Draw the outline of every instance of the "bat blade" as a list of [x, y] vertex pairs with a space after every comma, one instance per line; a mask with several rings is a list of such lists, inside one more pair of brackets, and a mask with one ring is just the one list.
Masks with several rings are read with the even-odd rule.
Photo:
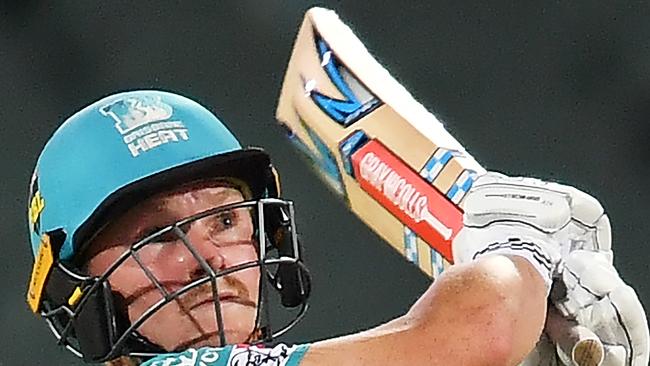
[[[276, 118], [288, 131], [290, 140], [313, 161], [313, 165], [329, 186], [342, 197], [355, 214], [394, 248], [433, 279], [453, 262], [451, 242], [462, 227], [463, 199], [476, 178], [487, 172], [445, 128], [441, 122], [421, 105], [367, 50], [363, 44], [332, 10], [313, 8], [308, 11], [297, 36], [279, 97]], [[594, 334], [574, 324], [559, 323], [558, 329], [570, 328], [571, 334]], [[562, 337], [563, 349], [574, 349], [582, 337]]]
[[277, 117], [290, 131], [291, 140], [312, 159], [327, 183], [345, 199], [351, 210], [384, 239], [433, 278], [452, 262], [451, 241], [462, 225], [462, 199], [475, 177], [486, 172], [445, 129], [438, 119], [413, 98], [370, 54], [361, 42], [333, 11], [316, 8], [308, 11], [298, 35], [284, 81], [277, 110]]

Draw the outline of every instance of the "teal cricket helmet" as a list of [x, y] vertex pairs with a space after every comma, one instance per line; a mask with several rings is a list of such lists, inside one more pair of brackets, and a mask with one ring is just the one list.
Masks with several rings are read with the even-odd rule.
[[[267, 339], [292, 327], [305, 313], [309, 291], [308, 273], [301, 262], [291, 202], [279, 199], [279, 182], [268, 155], [260, 148], [243, 148], [236, 138], [216, 116], [197, 102], [174, 93], [154, 90], [138, 90], [114, 94], [93, 103], [67, 119], [48, 141], [39, 158], [31, 181], [28, 214], [30, 239], [34, 262], [27, 298], [31, 309], [45, 318], [60, 343], [77, 355], [93, 362], [105, 361], [121, 355], [149, 356], [163, 351], [138, 335], [138, 328], [156, 309], [134, 322], [124, 317], [125, 309], [120, 307], [119, 294], [112, 291], [108, 278], [118, 267], [118, 262], [103, 275], [92, 277], [83, 272], [80, 260], [87, 243], [115, 216], [127, 211], [139, 202], [161, 191], [192, 182], [214, 178], [225, 178], [243, 188], [250, 197], [238, 205], [258, 209], [258, 215], [268, 219], [256, 229], [257, 241], [261, 247], [258, 259], [245, 266], [257, 266], [268, 273], [267, 278], [279, 293], [285, 308], [302, 307], [295, 321], [274, 333], [269, 323], [258, 320], [260, 333]], [[204, 267], [205, 277], [193, 282], [192, 288], [207, 282], [215, 284], [215, 277], [226, 275]], [[263, 257], [267, 246], [279, 252], [276, 258]], [[132, 245], [126, 256], [148, 243], [139, 242]], [[165, 295], [165, 304], [183, 294], [179, 292], [173, 296]], [[266, 264], [276, 264], [277, 272], [269, 273]]]
[[264, 194], [277, 195], [277, 188], [268, 156], [260, 149], [243, 149], [237, 139], [215, 115], [195, 101], [173, 93], [153, 90], [137, 90], [111, 95], [88, 106], [66, 120], [48, 141], [38, 160], [31, 183], [29, 216], [32, 251], [37, 257], [43, 233], [58, 231], [65, 236], [58, 253], [59, 261], [73, 261], [83, 241], [97, 229], [94, 224], [128, 204], [129, 200], [140, 200], [160, 189], [193, 179], [230, 175], [245, 181], [258, 198]]

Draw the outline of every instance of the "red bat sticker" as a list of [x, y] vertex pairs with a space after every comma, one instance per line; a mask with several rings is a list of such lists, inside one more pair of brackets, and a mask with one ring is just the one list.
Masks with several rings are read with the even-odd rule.
[[355, 176], [361, 187], [365, 191], [446, 259], [452, 263], [451, 241], [462, 227], [462, 211], [412, 169], [397, 156], [377, 140], [372, 140], [353, 153], [351, 158]]

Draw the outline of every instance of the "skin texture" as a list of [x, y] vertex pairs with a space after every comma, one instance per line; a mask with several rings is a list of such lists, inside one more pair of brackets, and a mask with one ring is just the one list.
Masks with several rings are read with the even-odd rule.
[[[94, 276], [105, 272], [117, 258], [130, 248], [133, 243], [157, 230], [189, 216], [216, 207], [245, 200], [241, 192], [221, 182], [216, 181], [195, 184], [157, 195], [144, 201], [125, 213], [117, 217], [94, 239], [87, 257], [87, 271]], [[191, 347], [219, 344], [218, 330], [211, 287], [206, 283], [166, 305], [145, 322], [138, 330], [140, 334], [169, 351]], [[242, 208], [204, 218], [182, 228], [195, 249], [215, 271], [221, 270], [244, 263], [257, 260], [257, 245], [253, 238], [254, 228], [250, 211]], [[217, 281], [227, 343], [241, 343], [247, 341], [254, 330], [260, 278], [259, 269], [247, 269], [222, 277]], [[191, 282], [206, 275], [199, 263], [179, 238], [173, 234], [167, 234], [155, 240], [138, 252], [140, 260], [170, 294]], [[124, 297], [128, 308], [128, 317], [132, 322], [139, 318], [148, 308], [163, 298], [163, 294], [149, 279], [142, 268], [133, 258], [129, 258], [109, 278], [110, 286]]]
[[314, 343], [306, 355], [300, 366], [331, 365], [361, 366], [380, 365], [410, 366], [415, 365], [518, 365], [532, 349], [542, 332], [546, 311], [546, 295], [543, 280], [528, 261], [521, 258], [495, 255], [481, 258], [473, 262], [454, 266], [444, 272], [413, 306], [407, 314], [379, 327], [360, 333]]

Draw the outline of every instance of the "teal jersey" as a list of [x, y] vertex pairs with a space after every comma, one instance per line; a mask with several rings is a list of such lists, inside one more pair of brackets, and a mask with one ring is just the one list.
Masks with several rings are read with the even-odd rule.
[[219, 348], [206, 347], [198, 349], [189, 349], [183, 352], [166, 354], [160, 355], [143, 363], [141, 366], [298, 366], [309, 347], [309, 344], [289, 346], [282, 344], [278, 344], [272, 348], [268, 348], [248, 345], [238, 345]]

